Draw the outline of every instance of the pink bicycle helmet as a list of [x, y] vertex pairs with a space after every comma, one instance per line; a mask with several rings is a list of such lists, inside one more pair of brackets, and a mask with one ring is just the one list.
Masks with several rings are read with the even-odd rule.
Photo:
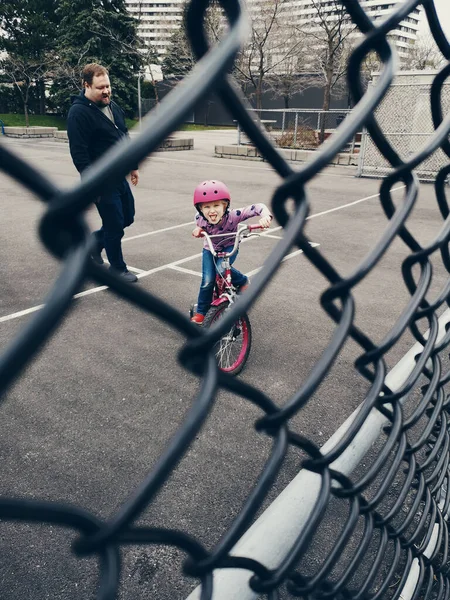
[[201, 214], [200, 206], [199, 205], [203, 203], [221, 200], [227, 201], [227, 211], [229, 207], [231, 199], [229, 190], [225, 184], [216, 180], [208, 180], [199, 184], [194, 191], [194, 197], [193, 201], [194, 205]]

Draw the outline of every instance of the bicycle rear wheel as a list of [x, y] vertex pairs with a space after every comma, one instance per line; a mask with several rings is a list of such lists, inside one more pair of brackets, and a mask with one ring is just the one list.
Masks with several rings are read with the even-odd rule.
[[[232, 375], [236, 375], [241, 372], [248, 358], [250, 351], [252, 338], [250, 322], [247, 314], [244, 314], [236, 321], [228, 332], [215, 344], [214, 349], [219, 368], [223, 371]], [[225, 302], [217, 306], [212, 306], [208, 312], [203, 323], [203, 327], [209, 327], [213, 324], [218, 322], [224, 315], [229, 306], [229, 302]]]

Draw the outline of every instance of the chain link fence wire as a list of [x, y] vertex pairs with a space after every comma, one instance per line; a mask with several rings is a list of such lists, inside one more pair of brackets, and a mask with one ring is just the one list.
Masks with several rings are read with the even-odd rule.
[[[34, 499], [0, 498], [1, 520], [69, 527], [78, 534], [72, 550], [78, 557], [97, 556], [100, 573], [96, 597], [102, 600], [117, 598], [121, 568], [120, 548], [129, 544], [174, 546], [188, 556], [183, 569], [200, 587], [201, 600], [213, 598], [213, 570], [237, 569], [251, 573], [250, 588], [273, 600], [282, 596], [286, 587], [291, 595], [307, 598], [400, 598], [415, 559], [421, 573], [411, 597], [438, 600], [450, 597], [447, 514], [450, 501], [449, 470], [449, 399], [446, 389], [450, 374], [445, 368], [450, 338], [449, 327], [438, 340], [438, 313], [449, 305], [450, 280], [432, 301], [427, 296], [432, 278], [431, 259], [438, 257], [450, 272], [450, 220], [445, 188], [450, 165], [442, 166], [433, 182], [443, 228], [429, 246], [420, 245], [408, 228], [408, 218], [420, 193], [416, 169], [439, 148], [450, 158], [450, 115], [443, 116], [441, 94], [450, 72], [448, 63], [432, 81], [429, 99], [434, 130], [412, 156], [400, 155], [377, 120], [375, 111], [391, 88], [398, 65], [395, 50], [386, 35], [422, 3], [435, 40], [446, 60], [450, 60], [450, 47], [440, 27], [433, 1], [406, 0], [396, 4], [389, 17], [375, 26], [356, 0], [341, 0], [363, 37], [349, 59], [348, 81], [355, 104], [354, 110], [322, 146], [313, 160], [296, 171], [285, 161], [247, 109], [229, 72], [247, 33], [244, 4], [239, 0], [220, 1], [231, 26], [225, 38], [209, 50], [202, 24], [209, 0], [190, 0], [187, 20], [190, 40], [199, 60], [191, 74], [145, 119], [142, 135], [131, 141], [123, 141], [97, 162], [78, 185], [67, 191], [58, 188], [38, 170], [0, 145], [0, 167], [43, 201], [47, 205], [38, 230], [46, 249], [61, 260], [61, 271], [40, 312], [35, 314], [2, 354], [0, 361], [0, 388], [3, 394], [40, 350], [71, 308], [72, 298], [87, 277], [110, 287], [115, 294], [161, 319], [187, 338], [178, 360], [200, 378], [199, 390], [183, 423], [153, 469], [113, 517], [105, 521], [80, 508]], [[152, 153], [213, 87], [248, 136], [283, 179], [272, 198], [272, 210], [285, 232], [251, 286], [216, 327], [202, 331], [182, 314], [156, 296], [120, 280], [88, 259], [94, 244], [85, 221], [85, 212], [100, 191], [124, 177], [135, 163]], [[215, 548], [208, 548], [183, 531], [137, 526], [136, 522], [172, 473], [207, 418], [219, 388], [230, 391], [256, 405], [263, 414], [253, 427], [273, 439], [272, 452], [255, 486], [234, 521]], [[330, 284], [321, 297], [321, 306], [335, 323], [334, 335], [304, 384], [281, 408], [259, 388], [219, 372], [211, 349], [241, 313], [249, 309], [277, 270], [284, 256], [295, 244]], [[305, 187], [364, 126], [392, 170], [380, 185], [380, 201], [386, 215], [386, 227], [380, 240], [349, 277], [343, 278], [309, 241], [303, 229], [310, 207]], [[319, 478], [319, 495], [301, 532], [283, 560], [271, 569], [254, 559], [229, 553], [255, 519], [292, 445], [307, 455], [302, 470]], [[339, 442], [321, 449], [309, 439], [290, 430], [290, 419], [307, 404], [349, 338], [362, 350], [354, 366], [371, 386], [355, 419]], [[398, 237], [411, 249], [402, 267], [403, 279], [411, 297], [391, 331], [379, 345], [355, 325], [353, 288], [371, 272]], [[362, 473], [356, 470], [352, 479], [333, 467], [354, 440], [374, 409], [389, 422]], [[423, 347], [407, 380], [397, 389], [389, 388], [385, 356], [407, 329]], [[305, 564], [316, 533], [329, 517], [339, 522], [339, 534], [322, 554], [322, 563], [313, 573]], [[366, 93], [362, 81], [362, 61], [373, 50], [379, 55], [383, 68], [374, 86]], [[401, 182], [405, 187], [404, 198], [394, 204], [390, 190]], [[425, 323], [429, 330], [428, 337], [421, 334]], [[294, 200], [294, 215], [287, 207]], [[404, 409], [412, 400], [414, 409]]]
[[[435, 78], [435, 73], [423, 72], [408, 72], [398, 73], [385, 97], [376, 110], [377, 121], [382, 129], [385, 137], [403, 160], [407, 160], [415, 155], [426, 142], [434, 130], [434, 126], [429, 98], [432, 85]], [[383, 177], [392, 172], [391, 166], [370, 136], [369, 132], [365, 129], [363, 137], [359, 168], [359, 175], [370, 177]], [[447, 164], [448, 158], [444, 152], [439, 148], [425, 159], [417, 168], [416, 172], [420, 180], [427, 181], [434, 181], [441, 168]], [[441, 106], [444, 115], [450, 111], [450, 82], [446, 81], [442, 87], [441, 92]], [[377, 77], [376, 73], [372, 85], [376, 85]]]
[[[251, 113], [256, 115], [270, 137], [278, 147], [294, 149], [316, 150], [325, 140], [333, 134], [338, 126], [352, 110], [348, 109], [333, 109], [326, 111], [318, 109], [251, 109]], [[246, 135], [241, 133], [238, 123], [238, 145], [253, 143]], [[353, 151], [357, 142], [361, 140], [361, 134], [357, 133], [348, 146], [349, 150]]]

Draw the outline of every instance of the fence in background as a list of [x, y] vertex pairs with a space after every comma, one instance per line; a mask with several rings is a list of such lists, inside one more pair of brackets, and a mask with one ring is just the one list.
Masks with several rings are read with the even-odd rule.
[[[337, 128], [352, 111], [348, 109], [334, 109], [326, 111], [315, 109], [291, 109], [249, 109], [265, 128], [269, 136], [278, 147], [309, 150], [315, 150], [335, 132]], [[357, 131], [352, 139], [342, 150], [353, 154], [359, 152], [361, 133]], [[240, 124], [237, 122], [237, 144], [240, 145], [252, 143], [242, 130]]]
[[[377, 121], [389, 143], [402, 160], [408, 160], [420, 151], [434, 131], [433, 117], [430, 102], [430, 93], [438, 72], [416, 71], [417, 72], [405, 71], [397, 74], [385, 97], [376, 110]], [[392, 166], [377, 146], [366, 128], [363, 133], [358, 171], [358, 176], [377, 177], [383, 177], [392, 172]], [[446, 166], [449, 157], [439, 148], [422, 162], [416, 171], [420, 179], [424, 181], [434, 181], [442, 168]], [[445, 82], [442, 87], [440, 100], [443, 114], [450, 114], [450, 82]], [[379, 74], [374, 74], [371, 87], [376, 86]]]

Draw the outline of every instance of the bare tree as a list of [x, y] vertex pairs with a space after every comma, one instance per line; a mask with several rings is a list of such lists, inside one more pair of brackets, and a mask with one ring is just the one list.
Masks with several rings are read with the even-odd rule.
[[372, 78], [372, 73], [379, 71], [381, 67], [381, 63], [380, 59], [378, 55], [375, 51], [372, 51], [367, 54], [362, 62], [361, 69], [361, 75], [364, 87], [367, 87]]
[[[306, 57], [308, 56], [308, 50], [305, 36], [300, 37], [296, 29], [295, 34], [297, 39], [295, 52], [294, 49], [280, 66], [279, 70], [273, 73], [268, 74], [266, 81], [267, 88], [272, 91], [276, 98], [282, 97], [286, 109], [290, 108], [290, 102], [293, 97], [298, 94], [302, 94], [305, 90], [314, 85], [314, 78], [308, 71], [308, 65]], [[294, 39], [292, 34], [287, 38]]]
[[439, 69], [443, 64], [444, 58], [436, 44], [432, 35], [428, 34], [419, 38], [413, 43], [411, 43], [408, 49], [406, 57], [402, 58], [401, 65], [401, 70], [414, 70]]
[[15, 86], [19, 93], [23, 103], [26, 127], [29, 127], [29, 105], [31, 89], [37, 85], [42, 80], [50, 76], [55, 60], [48, 55], [45, 60], [41, 58], [35, 61], [19, 56], [9, 54], [0, 61], [0, 69], [3, 73], [5, 79], [11, 82]]
[[285, 93], [291, 96], [295, 85], [294, 72], [299, 64], [302, 48], [304, 48], [304, 38], [299, 30], [291, 26], [289, 12], [285, 10], [286, 0], [262, 0], [255, 5], [252, 17], [252, 25], [250, 39], [237, 58], [235, 65], [234, 74], [241, 85], [245, 88], [249, 85], [253, 86], [257, 110], [262, 108], [263, 82], [272, 76], [277, 90], [284, 87]]
[[[323, 111], [328, 111], [330, 107], [332, 94], [343, 83], [347, 68], [347, 63], [351, 48], [351, 37], [355, 29], [343, 4], [338, 0], [329, 0], [325, 3], [320, 0], [311, 0], [315, 15], [307, 27], [302, 26], [302, 33], [310, 39], [311, 69], [318, 74], [316, 81], [323, 89]], [[320, 142], [323, 142], [325, 134], [325, 119], [322, 119], [320, 135]]]
[[[165, 77], [179, 78], [184, 76], [191, 71], [197, 61], [190, 44], [187, 33], [186, 17], [189, 4], [186, 1], [183, 7], [183, 17], [179, 28], [174, 31], [171, 38], [169, 47], [162, 64], [163, 73]], [[218, 2], [214, 1], [210, 3], [206, 12], [204, 26], [207, 38], [211, 44], [215, 44], [222, 36], [227, 28], [223, 10]]]

